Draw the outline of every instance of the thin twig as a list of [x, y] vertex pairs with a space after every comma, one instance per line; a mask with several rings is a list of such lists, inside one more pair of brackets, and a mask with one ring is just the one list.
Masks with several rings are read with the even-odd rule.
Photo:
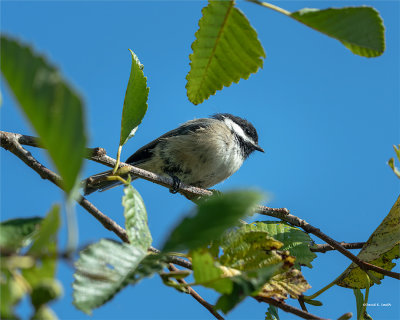
[[304, 319], [323, 320], [327, 320], [327, 319], [319, 317], [306, 311], [296, 308], [282, 301], [277, 300], [273, 298], [264, 297], [256, 296], [255, 299], [260, 302], [264, 302], [279, 308], [280, 309], [284, 311], [298, 316]]
[[266, 8], [271, 9], [278, 12], [283, 14], [287, 16], [290, 16], [291, 13], [288, 11], [284, 9], [269, 3], [256, 0], [248, 0], [246, 1], [251, 2], [257, 4]]
[[398, 273], [387, 270], [371, 264], [367, 262], [363, 261], [349, 251], [344, 248], [340, 243], [326, 235], [318, 229], [308, 223], [304, 220], [297, 217], [289, 213], [274, 212], [270, 212], [269, 208], [264, 209], [261, 205], [256, 211], [261, 214], [281, 219], [293, 225], [301, 228], [308, 233], [314, 234], [316, 236], [321, 239], [351, 260], [361, 268], [365, 271], [371, 270], [393, 278], [400, 280], [400, 274]]
[[[0, 133], [7, 137], [16, 139], [16, 140], [19, 144], [24, 145], [30, 146], [38, 148], [43, 148], [40, 144], [40, 142], [38, 138], [32, 136], [15, 133], [0, 131]], [[101, 156], [102, 154], [106, 154], [106, 151], [102, 148], [86, 148], [87, 159], [93, 156]]]
[[[351, 260], [361, 268], [366, 271], [371, 270], [388, 276], [400, 280], [400, 273], [392, 272], [363, 261], [346, 249], [339, 243], [305, 221], [291, 214], [287, 208], [272, 208], [264, 206], [258, 206], [255, 211], [260, 214], [267, 215], [273, 217], [278, 218], [302, 229], [309, 233], [313, 234], [327, 243]], [[120, 168], [125, 167], [126, 172], [138, 177], [169, 188], [174, 188], [174, 182], [171, 177], [161, 176], [153, 173], [130, 165], [125, 163], [120, 163]], [[193, 199], [205, 196], [209, 196], [213, 194], [211, 191], [187, 185], [181, 183], [178, 192], [189, 199]], [[92, 154], [87, 158], [111, 167], [115, 167], [116, 160], [106, 155], [104, 149], [98, 148], [93, 149], [88, 149], [88, 153]], [[24, 141], [24, 136], [17, 134], [0, 131], [0, 137], [2, 143], [13, 140], [19, 144], [16, 140]], [[33, 140], [38, 139], [28, 136], [27, 140]], [[96, 150], [102, 151], [96, 154]], [[41, 169], [37, 173], [42, 174]], [[29, 144], [33, 146], [37, 145]], [[60, 179], [56, 184], [59, 183]]]
[[[209, 303], [202, 298], [192, 287], [188, 286], [187, 287], [187, 282], [183, 279], [177, 279], [178, 283], [185, 285], [185, 287], [188, 291], [189, 294], [207, 309], [210, 313], [214, 315], [216, 319], [223, 320], [225, 319], [219, 314], [219, 313], [214, 310], [214, 306]], [[171, 272], [175, 272], [179, 270], [173, 264], [169, 264], [168, 268]]]
[[[315, 252], [324, 253], [328, 251], [336, 250], [335, 248], [328, 244], [316, 244], [309, 249], [313, 252]], [[344, 248], [348, 250], [353, 249], [360, 249], [364, 246], [365, 242], [361, 242], [349, 243], [341, 242], [340, 245]]]
[[300, 305], [302, 310], [308, 312], [308, 311], [305, 304], [304, 300], [303, 295], [300, 295], [298, 299], [298, 301]]

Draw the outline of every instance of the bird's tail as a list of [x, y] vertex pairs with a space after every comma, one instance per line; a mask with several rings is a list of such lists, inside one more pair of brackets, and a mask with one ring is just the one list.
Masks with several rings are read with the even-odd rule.
[[112, 173], [112, 169], [95, 175], [93, 175], [86, 179], [82, 182], [83, 187], [84, 195], [88, 195], [96, 191], [104, 191], [122, 184], [123, 183], [119, 181], [107, 180], [107, 177]]

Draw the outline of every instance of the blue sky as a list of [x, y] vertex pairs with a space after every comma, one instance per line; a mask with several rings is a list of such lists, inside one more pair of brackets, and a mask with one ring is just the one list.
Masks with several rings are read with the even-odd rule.
[[[247, 118], [258, 128], [259, 143], [267, 152], [253, 154], [238, 172], [216, 188], [223, 190], [252, 187], [268, 194], [267, 206], [287, 208], [338, 241], [365, 241], [387, 214], [399, 194], [399, 183], [385, 162], [394, 155], [392, 144], [399, 144], [399, 3], [392, 1], [357, 2], [309, 1], [273, 2], [291, 12], [306, 7], [324, 8], [366, 4], [376, 7], [385, 21], [387, 50], [381, 57], [370, 59], [355, 56], [338, 42], [281, 15], [250, 3], [238, 1], [238, 7], [243, 11], [257, 31], [267, 55], [263, 70], [221, 91], [199, 106], [192, 105], [187, 99], [185, 87], [191, 49], [204, 1], [109, 1], [95, 2], [1, 1], [1, 30], [35, 46], [60, 68], [71, 84], [80, 91], [86, 103], [86, 118], [91, 147], [105, 147], [109, 155], [114, 156], [118, 147], [121, 111], [131, 63], [129, 48], [137, 54], [144, 67], [150, 89], [147, 114], [135, 137], [124, 147], [122, 158], [126, 158], [139, 147], [189, 119], [207, 116], [217, 112], [227, 112]], [[209, 319], [209, 313], [190, 297], [164, 286], [157, 276], [119, 293], [112, 302], [94, 311], [93, 319]], [[58, 189], [40, 177], [11, 154], [1, 150], [1, 220], [24, 216], [44, 215], [53, 203], [62, 201], [63, 195]], [[170, 194], [167, 189], [144, 181], [135, 181], [134, 185], [142, 195], [148, 210], [150, 227], [156, 247], [161, 245], [169, 230], [193, 205], [182, 196]], [[349, 265], [349, 260], [335, 251], [318, 255], [313, 269], [304, 269], [303, 273], [312, 286], [311, 294], [335, 278]], [[370, 307], [369, 312], [376, 319], [396, 319], [400, 313], [398, 281], [386, 277], [380, 286], [374, 286], [370, 293], [370, 303], [390, 303], [392, 307]], [[322, 308], [310, 307], [310, 312], [335, 319], [347, 311], [355, 312], [355, 301], [352, 290], [335, 287], [318, 298], [325, 303]], [[34, 135], [2, 81], [3, 105], [1, 109], [1, 130]], [[64, 297], [52, 306], [61, 319], [85, 319], [89, 317], [72, 307], [72, 268], [61, 262], [58, 274], [64, 286]], [[107, 192], [90, 195], [89, 200], [120, 224], [124, 223], [121, 201], [122, 189], [116, 188]], [[115, 238], [85, 211], [77, 207], [80, 244], [87, 244], [103, 238]], [[228, 319], [263, 319], [267, 307], [248, 298], [229, 315]], [[101, 165], [87, 162], [82, 177], [104, 170]], [[217, 296], [210, 290], [198, 290], [211, 303]], [[26, 319], [30, 313], [29, 304], [25, 300], [19, 309]], [[47, 162], [44, 151], [33, 149], [34, 155]], [[61, 246], [66, 244], [65, 222], [60, 237]], [[280, 312], [282, 319], [293, 319], [288, 315]]]

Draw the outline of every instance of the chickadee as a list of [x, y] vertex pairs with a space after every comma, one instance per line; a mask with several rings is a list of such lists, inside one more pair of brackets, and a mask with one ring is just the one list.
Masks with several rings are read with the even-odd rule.
[[[203, 118], [188, 121], [177, 128], [166, 133], [138, 150], [125, 161], [126, 163], [152, 172], [161, 175], [173, 177], [175, 181], [202, 188], [208, 188], [226, 179], [239, 169], [246, 158], [255, 150], [265, 152], [258, 144], [258, 136], [256, 130], [252, 124], [246, 120], [230, 114], [214, 114], [211, 118]], [[98, 190], [103, 191], [122, 183], [118, 181], [104, 180], [112, 171], [108, 171], [92, 176], [84, 181], [84, 193], [87, 195]]]

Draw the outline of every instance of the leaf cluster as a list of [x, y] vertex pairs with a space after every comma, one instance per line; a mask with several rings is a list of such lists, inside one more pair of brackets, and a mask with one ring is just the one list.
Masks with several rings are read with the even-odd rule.
[[51, 301], [59, 298], [62, 294], [62, 287], [55, 277], [58, 259], [57, 242], [57, 235], [60, 224], [60, 211], [58, 206], [54, 206], [44, 219], [34, 218], [16, 219], [5, 221], [0, 224], [0, 236], [1, 258], [0, 271], [1, 275], [0, 290], [1, 295], [0, 310], [0, 317], [3, 319], [18, 319], [14, 309], [24, 296], [28, 295], [34, 309], [34, 313], [31, 319], [55, 319], [57, 318], [48, 305]]

